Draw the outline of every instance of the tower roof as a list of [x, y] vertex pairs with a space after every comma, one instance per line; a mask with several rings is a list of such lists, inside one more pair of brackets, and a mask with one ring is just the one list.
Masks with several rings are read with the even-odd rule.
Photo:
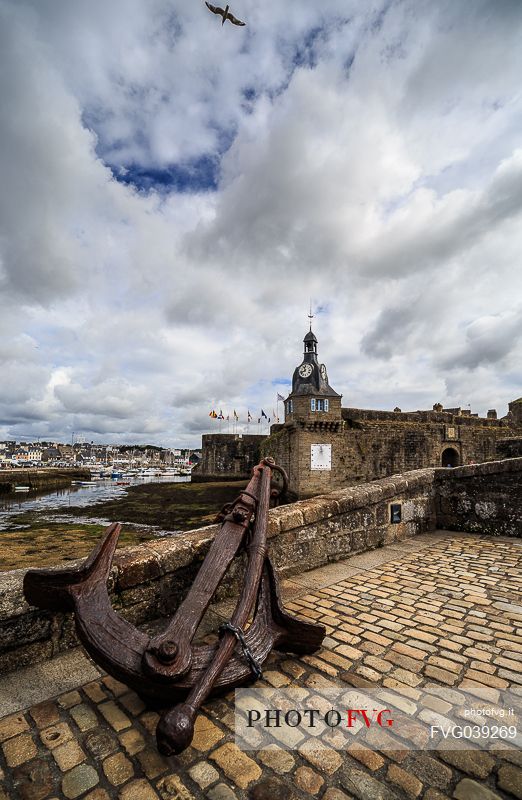
[[325, 364], [320, 364], [318, 360], [317, 350], [318, 340], [310, 327], [304, 338], [304, 350], [303, 361], [294, 371], [292, 381], [292, 387], [291, 396], [304, 395], [308, 395], [320, 397], [341, 397], [329, 384]]

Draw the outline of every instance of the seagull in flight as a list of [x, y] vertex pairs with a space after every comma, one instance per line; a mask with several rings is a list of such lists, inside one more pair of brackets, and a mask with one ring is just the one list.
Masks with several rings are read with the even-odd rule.
[[212, 5], [205, 0], [205, 3], [208, 9], [215, 14], [218, 14], [222, 16], [222, 27], [227, 19], [235, 25], [241, 26], [245, 26], [246, 23], [239, 20], [232, 15], [229, 11], [230, 6], [227, 3], [225, 9]]

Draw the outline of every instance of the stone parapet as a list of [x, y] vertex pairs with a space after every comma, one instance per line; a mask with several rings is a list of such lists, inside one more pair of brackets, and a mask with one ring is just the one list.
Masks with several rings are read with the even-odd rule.
[[342, 408], [342, 418], [348, 420], [362, 420], [388, 422], [398, 421], [402, 423], [433, 423], [454, 424], [476, 426], [485, 426], [503, 428], [509, 426], [509, 420], [492, 417], [481, 417], [464, 412], [457, 413], [456, 409], [429, 410], [409, 411], [410, 412], [376, 410], [352, 408]]
[[438, 525], [449, 530], [458, 530], [497, 536], [522, 537], [522, 458], [514, 458], [482, 464], [470, 465], [449, 469], [436, 469], [435, 474], [435, 483]]
[[[520, 536], [522, 524], [521, 480], [522, 458], [449, 469], [424, 469], [396, 475], [369, 483], [355, 485], [273, 509], [269, 515], [269, 550], [280, 575], [285, 577], [333, 562], [440, 527], [484, 533]], [[117, 551], [108, 585], [114, 608], [130, 621], [137, 625], [171, 614], [186, 594], [219, 526], [211, 525], [185, 534], [156, 540]], [[41, 611], [27, 605], [22, 592], [24, 569], [0, 574], [0, 673], [47, 659], [78, 644], [71, 615]], [[237, 558], [222, 585], [216, 599], [224, 598], [237, 588], [242, 571], [242, 560]], [[391, 523], [391, 504], [399, 507], [400, 521]]]

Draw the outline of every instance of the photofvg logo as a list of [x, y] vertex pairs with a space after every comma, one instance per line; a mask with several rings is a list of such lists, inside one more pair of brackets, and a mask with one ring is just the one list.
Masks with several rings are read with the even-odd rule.
[[344, 687], [321, 689], [292, 688], [278, 689], [240, 689], [235, 691], [235, 733], [237, 745], [244, 750], [258, 750], [275, 745], [288, 749], [305, 749], [311, 746], [344, 749], [355, 746], [377, 750], [420, 750], [461, 748], [463, 740], [485, 749], [494, 749], [496, 745], [518, 749], [522, 748], [522, 738], [519, 733], [522, 699], [508, 692], [486, 689], [451, 689], [432, 685], [422, 689], [408, 690], [406, 694], [385, 688], [358, 690]]
[[368, 728], [373, 724], [382, 727], [389, 727], [393, 726], [392, 711], [388, 708], [380, 709], [374, 708], [344, 709], [340, 710], [332, 708], [325, 713], [317, 708], [293, 708], [286, 710], [279, 708], [260, 710], [256, 708], [247, 711], [247, 727], [251, 728], [259, 724], [266, 728], [287, 726], [292, 728], [304, 726], [308, 728], [336, 728], [343, 725], [349, 728], [357, 728], [361, 722]]

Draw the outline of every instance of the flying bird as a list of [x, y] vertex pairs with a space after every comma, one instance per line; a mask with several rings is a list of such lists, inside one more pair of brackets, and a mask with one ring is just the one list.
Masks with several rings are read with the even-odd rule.
[[225, 9], [211, 5], [205, 0], [206, 7], [215, 14], [218, 14], [222, 16], [222, 26], [227, 19], [232, 23], [239, 26], [245, 26], [246, 23], [239, 20], [232, 15], [229, 11], [229, 4], [226, 5]]

